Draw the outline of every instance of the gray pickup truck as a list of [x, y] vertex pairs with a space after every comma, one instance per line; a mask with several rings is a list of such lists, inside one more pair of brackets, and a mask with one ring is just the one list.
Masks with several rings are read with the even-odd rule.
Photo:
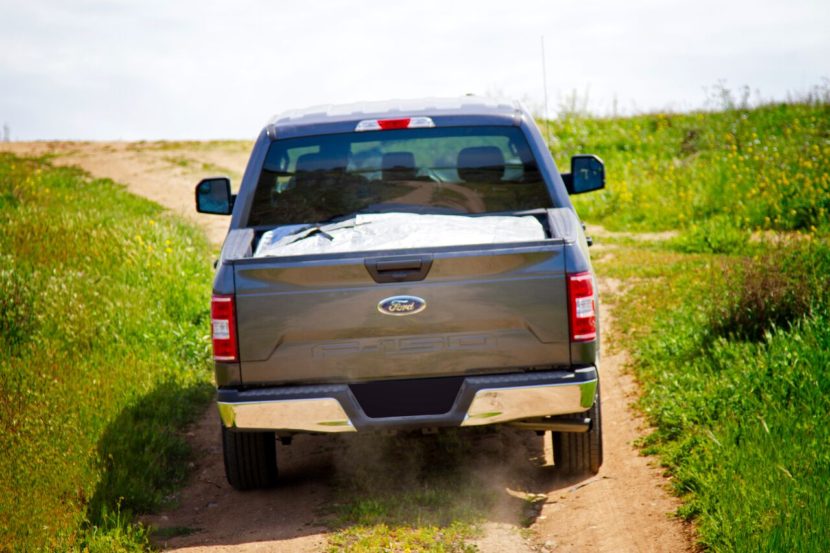
[[566, 472], [597, 472], [602, 461], [599, 383], [599, 340], [597, 291], [588, 252], [589, 242], [568, 196], [604, 187], [604, 164], [593, 155], [573, 156], [570, 173], [560, 174], [531, 115], [517, 103], [471, 97], [321, 107], [284, 113], [268, 122], [255, 143], [237, 195], [232, 195], [229, 178], [206, 178], [195, 187], [198, 212], [233, 215], [216, 269], [211, 308], [212, 335], [226, 474], [235, 489], [267, 488], [277, 482], [276, 440], [288, 445], [295, 434], [358, 432], [508, 424], [539, 433], [551, 432], [555, 467]]

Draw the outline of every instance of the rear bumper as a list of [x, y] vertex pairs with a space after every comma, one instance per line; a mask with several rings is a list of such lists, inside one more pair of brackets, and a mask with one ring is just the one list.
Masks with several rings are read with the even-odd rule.
[[467, 377], [463, 381], [451, 409], [443, 414], [373, 418], [367, 416], [347, 384], [279, 387], [244, 390], [219, 388], [217, 402], [222, 422], [226, 427], [250, 430], [274, 430], [288, 433], [303, 432], [320, 432], [324, 433], [451, 426], [472, 426], [510, 422], [525, 419], [581, 412], [590, 408], [593, 403], [597, 382], [597, 371], [593, 366], [570, 371], [543, 371]]

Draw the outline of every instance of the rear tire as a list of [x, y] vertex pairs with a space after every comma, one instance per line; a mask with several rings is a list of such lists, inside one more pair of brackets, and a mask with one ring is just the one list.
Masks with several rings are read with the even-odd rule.
[[222, 439], [225, 469], [227, 480], [232, 487], [240, 491], [273, 487], [277, 484], [276, 438], [274, 432], [236, 432], [222, 426]]
[[554, 457], [554, 465], [559, 473], [570, 475], [589, 474], [597, 474], [603, 461], [600, 390], [598, 385], [593, 406], [587, 412], [570, 415], [563, 418], [583, 419], [587, 417], [591, 419], [591, 428], [586, 432], [552, 432], [552, 445]]

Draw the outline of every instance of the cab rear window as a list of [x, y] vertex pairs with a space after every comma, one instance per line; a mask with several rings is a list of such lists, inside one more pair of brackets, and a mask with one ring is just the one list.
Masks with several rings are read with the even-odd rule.
[[462, 214], [518, 211], [552, 206], [550, 197], [525, 138], [519, 128], [504, 126], [457, 127], [392, 130], [315, 136], [274, 141], [270, 146], [256, 190], [247, 226], [274, 226], [328, 221], [350, 214], [396, 212]]

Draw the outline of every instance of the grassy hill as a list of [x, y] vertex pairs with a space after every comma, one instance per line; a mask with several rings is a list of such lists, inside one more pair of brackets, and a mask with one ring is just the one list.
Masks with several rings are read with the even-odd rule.
[[749, 110], [734, 110], [710, 113], [644, 115], [630, 118], [608, 119], [567, 118], [551, 124], [556, 139], [551, 146], [561, 167], [568, 168], [565, 153], [589, 150], [603, 158], [607, 165], [610, 187], [602, 194], [576, 199], [577, 207], [584, 218], [602, 222], [611, 229], [645, 230], [688, 229], [696, 224], [717, 223], [749, 230], [806, 230], [827, 224], [830, 219], [830, 104], [776, 104]]
[[595, 256], [598, 274], [623, 280], [622, 294], [607, 298], [626, 332], [615, 344], [633, 352], [633, 368], [644, 388], [641, 406], [657, 430], [644, 441], [647, 451], [659, 454], [685, 504], [679, 514], [695, 522], [700, 542], [715, 551], [828, 551], [830, 518], [830, 428], [830, 308], [830, 105], [823, 103], [769, 105], [750, 110], [731, 109], [716, 113], [660, 114], [614, 119], [570, 118], [552, 123], [554, 155], [562, 168], [572, 153], [597, 153], [606, 161], [609, 185], [603, 193], [575, 198], [578, 211], [589, 221], [619, 231], [673, 230], [677, 236], [664, 240], [641, 240], [610, 235]]
[[201, 232], [164, 213], [160, 206], [129, 194], [111, 181], [90, 179], [78, 170], [51, 167], [45, 160], [16, 158], [3, 153], [0, 162], [0, 430], [0, 550], [74, 550], [110, 551], [144, 547], [147, 538], [142, 529], [132, 525], [129, 513], [155, 509], [185, 475], [188, 448], [176, 432], [211, 396], [207, 331], [210, 272], [209, 248]]

